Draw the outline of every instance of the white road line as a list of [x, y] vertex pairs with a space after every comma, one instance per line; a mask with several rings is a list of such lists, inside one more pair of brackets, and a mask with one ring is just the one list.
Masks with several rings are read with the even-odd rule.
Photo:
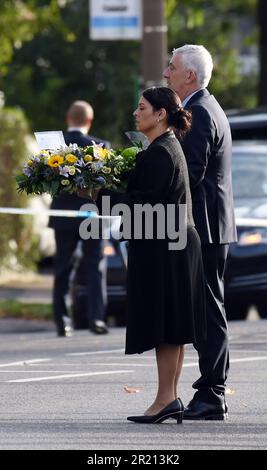
[[[230, 359], [230, 364], [235, 363], [243, 362], [247, 362], [258, 361], [267, 360], [267, 356], [259, 356], [257, 357], [239, 358], [234, 359]], [[184, 363], [183, 367], [191, 367], [198, 366], [198, 362], [195, 362], [191, 363]]]
[[9, 382], [18, 383], [25, 382], [33, 382], [49, 380], [61, 379], [65, 378], [82, 377], [88, 376], [105, 375], [121, 373], [131, 373], [135, 371], [129, 370], [118, 370], [116, 371], [109, 371], [97, 372], [73, 374], [67, 374], [55, 376], [51, 376], [35, 378], [20, 379], [14, 380], [9, 380], [5, 382]]
[[[113, 366], [128, 367], [150, 367], [150, 368], [154, 366], [154, 364], [148, 364], [126, 363], [127, 364], [119, 363], [111, 363], [105, 362], [107, 363], [88, 363], [88, 366], [98, 367], [99, 366], [106, 366], [104, 367], [110, 366], [115, 367]], [[54, 370], [51, 368], [43, 370], [45, 369], [29, 370], [0, 370], [0, 374], [3, 373], [42, 373], [46, 372], [53, 373], [61, 373], [63, 372], [62, 368], [61, 370]], [[83, 370], [78, 371], [72, 370], [74, 371], [67, 371], [70, 372], [77, 373], [77, 372], [81, 373], [85, 371]], [[68, 366], [74, 366], [74, 364], [68, 364]], [[76, 364], [80, 366], [82, 365], [80, 364]]]
[[64, 355], [69, 356], [82, 356], [87, 355], [104, 354], [120, 352], [124, 352], [124, 349], [113, 349], [115, 350], [110, 350], [92, 351], [88, 352], [74, 353], [67, 353]]
[[[5, 381], [8, 382], [18, 383], [21, 382], [29, 382], [51, 380], [76, 377], [81, 377], [112, 374], [123, 373], [133, 373], [133, 370], [116, 370], [114, 371], [91, 372], [85, 373], [71, 373], [54, 376], [48, 376], [44, 377], [21, 379], [11, 380]], [[104, 366], [113, 366], [118, 365], [122, 367], [126, 366], [137, 367], [151, 367], [151, 364], [122, 363], [90, 363], [87, 365]], [[267, 360], [267, 356], [259, 356], [257, 357], [238, 358], [230, 360], [230, 363], [253, 362], [258, 361], [262, 361]], [[8, 364], [0, 365], [0, 367], [5, 367], [9, 365], [24, 365], [28, 363], [38, 362], [51, 361], [51, 359], [36, 359], [28, 361], [22, 361]], [[192, 362], [190, 363], [185, 363], [183, 367], [197, 367], [199, 362]], [[5, 371], [0, 372], [45, 372], [40, 370], [36, 371]], [[58, 373], [59, 371], [49, 370], [50, 373]]]
[[267, 360], [267, 356], [260, 356], [256, 357], [252, 357], [236, 359], [232, 359], [231, 358], [230, 363], [247, 362], [262, 360]]
[[47, 358], [44, 358], [40, 359], [36, 359], [13, 362], [13, 363], [0, 364], [0, 367], [19, 366], [30, 365], [34, 363], [38, 363], [51, 361], [53, 359]]
[[[96, 367], [100, 366], [105, 366], [136, 367], [153, 367], [154, 364], [130, 363], [111, 363], [107, 362], [103, 363], [94, 363], [90, 362], [87, 366], [96, 366]], [[263, 356], [264, 357], [258, 357], [242, 358], [236, 359], [232, 359], [229, 363], [248, 362], [263, 360], [267, 360], [267, 357]], [[43, 370], [30, 370], [25, 370], [0, 370], [0, 372], [7, 373], [12, 373], [16, 372], [23, 373], [39, 373], [46, 372]], [[77, 371], [73, 372], [70, 376], [90, 375], [105, 374], [108, 372], [84, 373], [80, 370], [78, 375]], [[194, 362], [190, 363], [184, 363], [182, 367], [194, 367], [198, 366], [198, 362]], [[49, 373], [61, 373], [63, 370], [53, 370], [49, 369]], [[62, 365], [73, 366], [74, 364], [69, 363], [67, 364], [53, 364], [53, 366], [58, 365]], [[42, 379], [28, 379], [31, 380], [45, 380], [46, 378]], [[128, 372], [127, 370], [123, 372]], [[63, 375], [59, 377], [64, 377]], [[22, 381], [21, 379], [17, 381]], [[118, 371], [113, 372], [117, 373]], [[24, 380], [27, 381], [27, 379]], [[76, 364], [79, 365], [81, 364]]]
[[[231, 356], [234, 353], [251, 353], [249, 354], [254, 353], [262, 353], [260, 354], [267, 352], [267, 350], [257, 349], [259, 350], [255, 349], [238, 349], [234, 350], [236, 349], [231, 349], [230, 352]], [[267, 344], [266, 345], [267, 347]]]

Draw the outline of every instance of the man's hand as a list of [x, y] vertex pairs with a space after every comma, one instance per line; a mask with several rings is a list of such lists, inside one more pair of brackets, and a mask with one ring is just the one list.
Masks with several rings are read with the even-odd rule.
[[100, 186], [98, 187], [88, 188], [77, 191], [77, 195], [80, 197], [88, 199], [95, 201], [96, 201], [97, 197], [101, 188]]
[[92, 190], [91, 188], [87, 188], [85, 189], [81, 189], [77, 191], [77, 195], [80, 197], [90, 199], [92, 199]]
[[101, 189], [100, 185], [99, 187], [93, 187], [92, 192], [92, 197], [94, 201], [96, 201], [98, 197], [100, 189]]

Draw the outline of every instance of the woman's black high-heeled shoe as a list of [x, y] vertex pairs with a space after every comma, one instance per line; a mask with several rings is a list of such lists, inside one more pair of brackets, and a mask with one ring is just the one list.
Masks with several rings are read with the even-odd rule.
[[177, 398], [158, 413], [155, 415], [151, 415], [133, 416], [127, 417], [127, 420], [132, 421], [138, 423], [149, 424], [153, 424], [160, 423], [170, 418], [173, 418], [177, 420], [177, 424], [181, 424], [183, 419], [184, 407], [180, 398]]

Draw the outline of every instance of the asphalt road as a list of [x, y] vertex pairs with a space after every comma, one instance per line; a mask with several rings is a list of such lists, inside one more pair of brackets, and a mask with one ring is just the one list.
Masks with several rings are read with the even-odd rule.
[[[159, 425], [143, 425], [127, 422], [126, 417], [131, 414], [142, 414], [154, 397], [156, 385], [156, 369], [153, 351], [141, 355], [125, 356], [123, 352], [125, 332], [123, 328], [113, 328], [108, 336], [96, 336], [86, 331], [78, 331], [73, 338], [56, 338], [52, 324], [11, 320], [0, 320], [0, 449], [33, 449], [107, 450], [194, 449], [266, 449], [267, 397], [267, 320], [235, 322], [230, 323], [231, 353], [231, 370], [229, 378], [227, 398], [230, 414], [227, 422], [186, 421], [180, 426], [173, 419]], [[192, 398], [191, 384], [198, 376], [197, 354], [190, 345], [187, 349], [184, 369], [181, 380], [180, 395], [185, 404]], [[125, 393], [124, 386], [137, 388], [139, 393]]]

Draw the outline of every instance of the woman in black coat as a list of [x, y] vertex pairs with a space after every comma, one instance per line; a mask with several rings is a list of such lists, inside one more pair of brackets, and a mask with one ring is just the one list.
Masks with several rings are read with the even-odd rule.
[[[134, 211], [136, 204], [149, 204], [153, 206], [160, 204], [167, 213], [168, 206], [174, 208], [171, 221], [166, 217], [160, 218], [160, 223], [165, 226], [164, 238], [156, 239], [157, 231], [153, 225], [153, 239], [146, 239], [143, 232], [142, 239], [134, 239], [133, 225], [131, 229], [132, 237], [129, 242], [127, 283], [128, 301], [126, 343], [126, 354], [140, 353], [155, 348], [158, 371], [158, 390], [154, 402], [146, 411], [144, 415], [128, 417], [131, 421], [146, 423], [159, 422], [174, 416], [178, 422], [182, 422], [183, 408], [182, 402], [177, 396], [177, 385], [183, 362], [185, 344], [201, 341], [205, 335], [205, 293], [200, 241], [194, 226], [191, 207], [191, 199], [186, 161], [180, 144], [176, 136], [181, 137], [191, 127], [191, 113], [183, 109], [179, 98], [172, 90], [165, 87], [155, 87], [145, 90], [134, 113], [137, 129], [146, 135], [150, 143], [147, 149], [138, 154], [135, 168], [130, 176], [126, 193], [119, 193], [100, 189], [97, 200], [99, 204], [102, 195], [110, 195], [112, 206], [117, 203], [125, 203], [131, 208], [131, 220], [135, 224]], [[178, 227], [181, 204], [186, 205], [184, 233], [180, 232], [181, 237], [185, 238], [178, 249], [170, 249], [173, 242], [166, 228], [168, 222], [174, 223]]]

